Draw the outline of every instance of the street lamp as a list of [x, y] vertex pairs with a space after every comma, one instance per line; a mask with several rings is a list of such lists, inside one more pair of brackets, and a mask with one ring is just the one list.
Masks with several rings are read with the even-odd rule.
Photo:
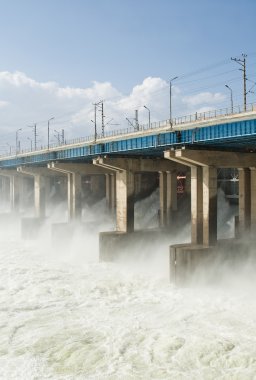
[[18, 136], [18, 132], [22, 130], [22, 128], [18, 128], [20, 129], [16, 130], [16, 154], [20, 153], [19, 152], [19, 145]]
[[48, 144], [48, 149], [49, 151], [49, 147], [50, 137], [49, 139], [50, 131], [50, 127], [49, 129], [50, 125], [50, 121], [54, 119], [54, 117], [53, 117], [49, 119], [48, 122], [48, 134], [47, 138]]
[[170, 80], [170, 123], [172, 129], [172, 82], [178, 78], [178, 76], [175, 77]]
[[144, 104], [144, 108], [148, 110], [148, 118], [149, 122], [148, 123], [150, 129], [151, 126], [150, 113], [150, 109], [146, 106]]
[[225, 83], [225, 87], [229, 89], [230, 91], [231, 99], [230, 97], [231, 101], [231, 111], [233, 115], [233, 92], [231, 88], [226, 84]]

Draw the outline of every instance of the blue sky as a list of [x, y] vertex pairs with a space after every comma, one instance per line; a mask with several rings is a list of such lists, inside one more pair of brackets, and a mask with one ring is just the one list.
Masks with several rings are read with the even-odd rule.
[[[229, 93], [223, 84], [228, 83], [234, 89], [234, 99], [236, 103], [242, 103], [242, 75], [237, 64], [231, 61], [230, 56], [239, 57], [242, 52], [247, 54], [247, 75], [249, 80], [256, 81], [256, 30], [255, 26], [256, 4], [255, 0], [128, 0], [33, 0], [0, 0], [0, 47], [1, 51], [0, 72], [5, 74], [0, 81], [0, 125], [2, 133], [13, 130], [21, 124], [39, 122], [54, 114], [57, 124], [59, 115], [69, 114], [67, 121], [77, 128], [71, 134], [78, 135], [91, 129], [87, 124], [91, 116], [91, 103], [102, 98], [112, 100], [119, 97], [118, 104], [109, 104], [109, 118], [119, 119], [122, 111], [124, 117], [134, 113], [134, 107], [141, 107], [146, 101], [152, 110], [152, 118], [159, 119], [168, 118], [168, 79], [178, 76], [174, 89], [174, 111], [175, 115], [207, 108], [219, 108], [229, 105]], [[137, 105], [135, 100], [129, 103], [135, 91], [142, 104]], [[60, 103], [59, 98], [63, 92], [69, 102]], [[248, 93], [248, 101], [256, 101], [256, 96]], [[158, 78], [158, 80], [144, 82], [147, 78]], [[141, 114], [142, 122], [146, 117], [145, 110]], [[61, 127], [65, 125], [64, 120], [58, 120]], [[24, 76], [15, 77], [16, 72], [22, 73]], [[79, 93], [79, 89], [86, 89], [87, 93]], [[48, 84], [53, 82], [57, 85], [53, 88]], [[33, 104], [34, 114], [28, 107]], [[46, 86], [49, 92], [47, 97], [45, 91]], [[110, 86], [106, 90], [106, 81]], [[88, 94], [94, 91], [94, 97]], [[67, 94], [68, 88], [73, 90]], [[209, 104], [204, 101], [207, 97]]]

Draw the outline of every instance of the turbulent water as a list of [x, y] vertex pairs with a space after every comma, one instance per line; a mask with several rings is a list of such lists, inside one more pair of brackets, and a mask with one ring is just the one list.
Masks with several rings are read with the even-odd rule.
[[8, 226], [5, 222], [1, 229], [0, 258], [1, 262], [0, 285], [0, 327], [1, 331], [0, 352], [0, 379], [28, 380], [33, 379], [96, 379], [100, 380], [161, 379], [256, 379], [256, 304], [253, 273], [251, 278], [236, 275], [228, 281], [204, 286], [195, 285], [189, 288], [177, 288], [168, 281], [168, 249], [161, 246], [153, 249], [154, 253], [147, 261], [147, 252], [140, 252], [138, 259], [115, 263], [99, 263], [97, 255], [97, 234], [84, 234], [77, 244], [65, 249], [56, 247], [52, 250], [45, 233], [35, 242], [21, 240], [19, 236], [20, 225], [18, 221]]

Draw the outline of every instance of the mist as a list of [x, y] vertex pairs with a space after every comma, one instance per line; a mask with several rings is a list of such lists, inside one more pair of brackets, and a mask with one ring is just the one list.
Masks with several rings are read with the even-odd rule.
[[[1, 309], [0, 379], [106, 379], [204, 379], [253, 378], [256, 371], [254, 322], [256, 317], [256, 303], [253, 291], [255, 279], [253, 275], [255, 264], [254, 248], [240, 244], [236, 252], [219, 252], [214, 261], [206, 262], [191, 275], [189, 286], [177, 286], [169, 280], [169, 245], [190, 241], [190, 225], [184, 216], [183, 227], [173, 234], [167, 231], [152, 243], [138, 239], [124, 249], [114, 262], [99, 262], [98, 244], [100, 231], [110, 231], [115, 229], [115, 219], [106, 207], [105, 198], [91, 204], [82, 206], [82, 223], [73, 226], [68, 235], [63, 233], [58, 240], [52, 241], [52, 225], [67, 222], [67, 208], [65, 202], [52, 202], [38, 236], [25, 239], [21, 237], [21, 218], [10, 214], [7, 204], [1, 204], [0, 235], [1, 274], [0, 287]], [[158, 221], [158, 190], [146, 198], [135, 203], [135, 230], [149, 228], [156, 229]], [[218, 196], [219, 206], [218, 235], [227, 238], [234, 234], [234, 218], [237, 208], [229, 205], [221, 191]], [[31, 209], [22, 211], [22, 217], [31, 216]], [[241, 259], [234, 261], [232, 254]]]

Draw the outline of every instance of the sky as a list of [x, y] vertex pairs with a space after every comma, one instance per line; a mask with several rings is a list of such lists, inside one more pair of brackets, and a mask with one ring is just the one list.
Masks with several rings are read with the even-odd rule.
[[[256, 78], [256, 30], [254, 26], [256, 0], [93, 0], [0, 0], [0, 138], [0, 154], [4, 154], [15, 147], [17, 133], [23, 150], [29, 148], [33, 138], [33, 125], [37, 125], [37, 145], [45, 145], [47, 138], [47, 121], [54, 116], [50, 123], [50, 143], [57, 142], [59, 133], [64, 128], [66, 140], [92, 134], [94, 129], [94, 104], [103, 99], [106, 130], [125, 128], [128, 124], [127, 118], [133, 123], [136, 108], [139, 115], [139, 123], [148, 123], [148, 111], [144, 105], [150, 110], [152, 122], [169, 119], [169, 98], [170, 78], [179, 77], [172, 82], [172, 113], [173, 117], [209, 110], [230, 107], [230, 91], [225, 84], [232, 88], [235, 106], [243, 103], [243, 87], [241, 66], [230, 58], [242, 58], [241, 54], [246, 54], [247, 84], [247, 103], [256, 102], [256, 89], [254, 85]], [[97, 133], [101, 133], [101, 114], [97, 110]]]

